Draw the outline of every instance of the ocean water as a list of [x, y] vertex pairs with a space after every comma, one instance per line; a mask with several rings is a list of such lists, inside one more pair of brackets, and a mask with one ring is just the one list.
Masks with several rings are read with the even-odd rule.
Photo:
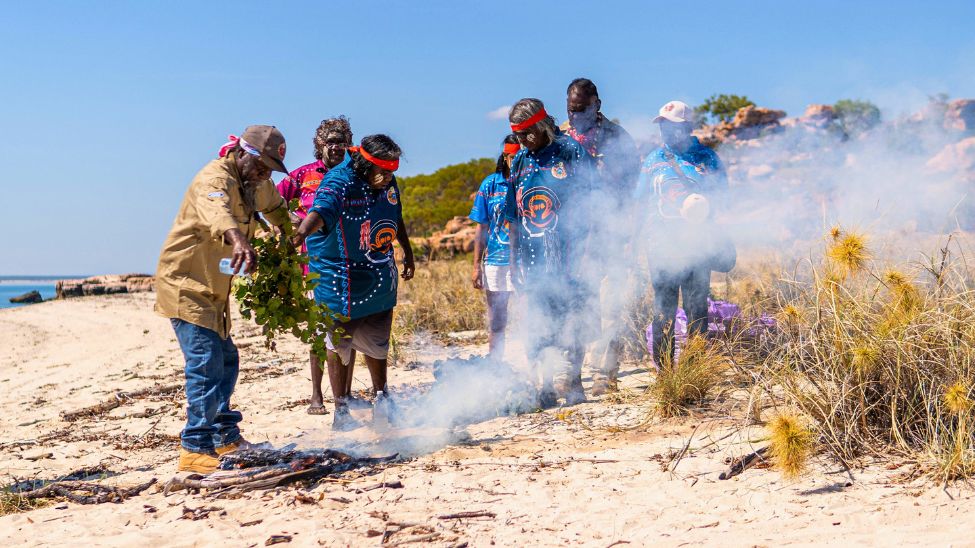
[[10, 303], [9, 299], [23, 294], [33, 290], [39, 291], [45, 300], [55, 298], [55, 281], [63, 279], [74, 279], [87, 277], [85, 276], [62, 275], [64, 276], [0, 276], [0, 309], [5, 308], [18, 307], [27, 305]]

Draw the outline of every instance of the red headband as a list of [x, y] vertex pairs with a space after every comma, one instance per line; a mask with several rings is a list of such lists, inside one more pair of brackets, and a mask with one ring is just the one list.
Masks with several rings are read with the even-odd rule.
[[391, 160], [384, 160], [377, 158], [369, 153], [361, 147], [351, 147], [347, 150], [351, 152], [357, 152], [364, 158], [371, 163], [382, 169], [389, 171], [396, 171], [399, 166], [399, 159]]
[[517, 154], [520, 149], [520, 145], [516, 143], [505, 143], [503, 149], [503, 154]]
[[534, 125], [540, 121], [548, 116], [544, 108], [542, 108], [535, 114], [526, 120], [520, 123], [515, 124], [511, 124], [512, 131], [518, 132], [526, 129]]

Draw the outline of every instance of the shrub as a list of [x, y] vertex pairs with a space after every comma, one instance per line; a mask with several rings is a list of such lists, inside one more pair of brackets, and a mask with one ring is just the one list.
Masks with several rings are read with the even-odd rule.
[[745, 96], [722, 94], [716, 94], [711, 96], [694, 109], [698, 123], [702, 124], [708, 121], [712, 123], [731, 120], [740, 109], [749, 106], [753, 106], [756, 104]]
[[416, 236], [428, 235], [435, 230], [443, 228], [446, 222], [455, 216], [465, 216], [469, 214], [472, 204], [472, 196], [477, 190], [482, 180], [496, 169], [496, 159], [482, 158], [465, 163], [446, 166], [433, 173], [400, 178], [398, 182], [403, 202], [403, 210], [404, 220], [411, 235]]
[[848, 136], [865, 131], [877, 125], [881, 119], [881, 114], [879, 108], [869, 101], [844, 99], [836, 102], [833, 106], [834, 113], [839, 128]]

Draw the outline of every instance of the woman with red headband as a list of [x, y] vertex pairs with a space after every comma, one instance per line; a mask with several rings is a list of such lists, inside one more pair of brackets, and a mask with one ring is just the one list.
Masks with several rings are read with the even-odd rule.
[[394, 172], [398, 168], [401, 148], [387, 135], [371, 135], [362, 139], [360, 146], [351, 148], [345, 161], [327, 173], [320, 185], [313, 204], [294, 237], [295, 246], [307, 242], [311, 271], [319, 274], [315, 295], [316, 301], [327, 306], [335, 314], [348, 319], [335, 324], [343, 331], [326, 333], [328, 375], [335, 403], [333, 429], [347, 430], [358, 426], [349, 412], [348, 399], [350, 392], [347, 376], [357, 351], [364, 355], [376, 396], [373, 417], [391, 419], [393, 408], [387, 389], [387, 359], [392, 321], [392, 310], [396, 304], [397, 270], [393, 253], [393, 240], [398, 241], [404, 252], [403, 280], [412, 279], [414, 271], [413, 254], [402, 217], [402, 206]]
[[509, 296], [514, 289], [511, 280], [509, 262], [509, 223], [504, 217], [504, 207], [508, 190], [507, 179], [510, 174], [511, 161], [521, 148], [514, 135], [508, 135], [503, 142], [502, 152], [498, 159], [496, 172], [489, 175], [483, 180], [476, 195], [469, 218], [477, 224], [474, 247], [474, 267], [472, 275], [473, 286], [477, 289], [483, 289], [486, 297], [489, 332], [488, 336], [489, 354], [493, 359], [503, 359], [505, 330], [507, 323], [507, 312]]
[[512, 263], [512, 278], [523, 297], [524, 309], [521, 322], [530, 359], [540, 367], [542, 385], [540, 393], [542, 406], [552, 406], [560, 396], [570, 405], [584, 401], [585, 397], [581, 379], [581, 369], [584, 353], [586, 317], [594, 313], [587, 308], [588, 292], [581, 278], [580, 265], [588, 235], [590, 222], [588, 208], [594, 167], [592, 158], [579, 143], [559, 131], [553, 118], [546, 113], [543, 103], [539, 99], [527, 98], [519, 101], [512, 107], [509, 117], [513, 133], [524, 148], [513, 160], [508, 181], [511, 189], [507, 196], [505, 216], [512, 225], [510, 240]]

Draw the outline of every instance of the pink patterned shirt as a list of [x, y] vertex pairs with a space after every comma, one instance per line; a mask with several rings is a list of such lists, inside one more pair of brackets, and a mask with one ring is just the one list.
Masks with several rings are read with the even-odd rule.
[[295, 213], [304, 220], [314, 201], [319, 185], [329, 169], [320, 159], [312, 163], [302, 166], [292, 171], [277, 185], [277, 189], [287, 202], [299, 198], [299, 206]]

